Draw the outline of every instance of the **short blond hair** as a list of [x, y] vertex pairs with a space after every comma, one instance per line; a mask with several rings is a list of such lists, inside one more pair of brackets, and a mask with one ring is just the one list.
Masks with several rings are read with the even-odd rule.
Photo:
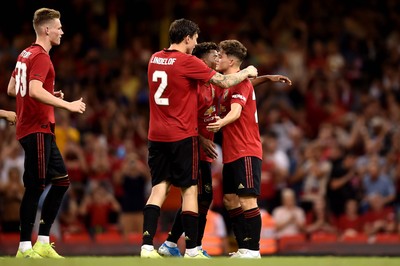
[[33, 21], [33, 26], [35, 30], [36, 32], [38, 28], [38, 27], [51, 20], [56, 19], [60, 19], [61, 15], [59, 11], [53, 9], [47, 8], [41, 8], [37, 10], [36, 10], [34, 14]]

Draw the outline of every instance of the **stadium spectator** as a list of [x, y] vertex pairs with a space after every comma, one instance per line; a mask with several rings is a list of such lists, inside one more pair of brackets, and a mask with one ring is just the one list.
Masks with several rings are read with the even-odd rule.
[[329, 211], [326, 205], [325, 199], [321, 197], [322, 198], [315, 198], [313, 203], [312, 210], [306, 214], [307, 220], [305, 228], [305, 232], [310, 235], [314, 233], [336, 233], [337, 231], [336, 226], [335, 228], [334, 220]]
[[337, 217], [344, 213], [346, 203], [349, 199], [353, 199], [359, 196], [356, 189], [353, 184], [353, 180], [357, 178], [357, 174], [355, 165], [356, 157], [354, 153], [345, 151], [344, 149], [337, 144], [332, 147], [330, 158], [332, 164], [332, 168], [327, 186], [327, 200], [328, 206], [332, 213]]
[[0, 185], [3, 183], [7, 182], [9, 171], [12, 168], [18, 168], [20, 176], [21, 182], [22, 180], [22, 176], [24, 169], [24, 152], [21, 146], [15, 138], [13, 138], [13, 140], [12, 138], [7, 146], [6, 146], [1, 150], [0, 159], [2, 167], [1, 170]]
[[353, 237], [357, 235], [358, 234], [363, 233], [364, 229], [364, 222], [362, 217], [359, 213], [359, 208], [358, 203], [356, 200], [352, 199], [348, 199], [345, 204], [345, 208], [344, 213], [341, 214], [337, 221], [337, 227], [342, 238], [343, 237]]
[[[371, 196], [376, 194], [380, 196], [382, 201], [384, 205], [388, 205], [393, 203], [396, 195], [395, 188], [393, 182], [387, 174], [383, 171], [382, 166], [380, 166], [379, 162], [375, 161], [371, 161], [368, 166], [366, 174], [362, 178], [364, 193], [363, 201], [361, 206], [364, 212], [368, 208], [370, 204]], [[376, 199], [373, 196], [372, 199]]]
[[1, 231], [6, 232], [19, 232], [20, 221], [20, 217], [19, 210], [22, 199], [24, 192], [24, 187], [21, 178], [21, 174], [18, 168], [14, 167], [8, 169], [8, 178], [6, 183], [0, 185], [0, 193], [1, 197], [0, 204], [0, 213], [2, 213], [1, 222]]
[[114, 173], [114, 184], [121, 187], [122, 193], [118, 200], [121, 206], [121, 211], [119, 218], [121, 228], [124, 235], [128, 235], [130, 233], [142, 233], [143, 217], [143, 210], [148, 191], [148, 184], [151, 178], [148, 169], [136, 153], [130, 151], [125, 157], [123, 161], [121, 170]]
[[259, 198], [260, 206], [266, 209], [270, 212], [277, 206], [280, 204], [280, 196], [281, 190], [287, 186], [287, 180], [289, 172], [289, 160], [288, 156], [285, 151], [280, 148], [278, 144], [278, 134], [271, 130], [262, 136], [263, 146], [263, 160], [262, 165], [261, 188], [262, 193]]
[[274, 209], [272, 216], [276, 224], [276, 234], [277, 238], [282, 238], [280, 237], [295, 235], [303, 233], [304, 228], [306, 220], [304, 211], [296, 205], [296, 198], [293, 190], [287, 188], [282, 191], [282, 205]]
[[370, 194], [368, 200], [370, 204], [370, 209], [363, 214], [364, 230], [365, 234], [369, 236], [373, 236], [379, 233], [392, 233], [396, 231], [395, 224], [395, 213], [393, 207], [387, 206], [385, 208], [385, 203], [384, 199], [381, 195], [377, 194]]
[[303, 209], [307, 212], [312, 209], [315, 200], [326, 196], [326, 190], [329, 176], [331, 169], [331, 163], [327, 160], [322, 157], [322, 146], [317, 142], [313, 142], [308, 145], [305, 149], [304, 155], [305, 159], [303, 163], [299, 165], [297, 169], [294, 174], [294, 179], [301, 179], [303, 183], [302, 189], [300, 193], [300, 203]]
[[93, 182], [89, 194], [85, 195], [79, 207], [79, 211], [80, 215], [84, 216], [87, 222], [88, 229], [92, 236], [96, 234], [105, 232], [110, 229], [111, 225], [116, 223], [118, 219], [114, 219], [114, 222], [111, 218], [114, 214], [118, 217], [121, 207], [111, 191], [108, 191], [107, 185], [100, 182]]

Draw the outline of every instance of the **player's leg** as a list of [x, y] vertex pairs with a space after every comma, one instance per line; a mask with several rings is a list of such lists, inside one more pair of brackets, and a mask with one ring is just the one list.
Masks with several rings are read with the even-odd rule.
[[246, 228], [246, 224], [243, 210], [240, 204], [239, 198], [236, 193], [237, 189], [240, 185], [240, 178], [238, 181], [236, 175], [237, 170], [236, 161], [234, 162], [228, 163], [223, 166], [223, 191], [224, 195], [223, 200], [224, 205], [228, 212], [232, 227], [232, 230], [236, 239], [239, 250], [246, 249], [248, 248], [248, 244], [245, 240], [247, 231]]
[[21, 139], [20, 143], [24, 150], [25, 154], [23, 181], [24, 181], [25, 190], [20, 207], [20, 242], [16, 258], [17, 257], [22, 258], [39, 258], [40, 256], [33, 251], [31, 241], [32, 232], [35, 221], [39, 199], [45, 187], [45, 171], [46, 167], [45, 160], [44, 133], [34, 133], [36, 134], [31, 134]]
[[207, 218], [207, 214], [211, 204], [213, 197], [212, 182], [211, 163], [206, 161], [200, 161], [200, 167], [198, 185], [198, 209], [199, 213], [198, 230], [197, 244], [197, 248], [202, 251], [205, 256], [209, 256], [206, 251], [202, 249], [202, 241], [206, 224]]
[[197, 202], [198, 192], [197, 185], [199, 165], [198, 138], [196, 137], [191, 137], [174, 143], [173, 150], [173, 155], [171, 169], [172, 173], [172, 177], [171, 181], [173, 185], [181, 188], [182, 200], [182, 223], [185, 234], [185, 239], [186, 247], [185, 256], [190, 258], [195, 257], [207, 258], [197, 249], [196, 245], [198, 233], [198, 200]]
[[178, 247], [177, 243], [180, 237], [183, 233], [182, 217], [181, 212], [182, 214], [182, 209], [180, 208], [177, 212], [170, 232], [168, 234], [167, 240], [159, 247], [158, 252], [160, 254], [166, 256], [171, 256], [180, 257], [182, 256]]
[[[243, 184], [244, 188], [237, 191], [242, 209], [243, 209], [246, 223], [246, 227], [248, 231], [247, 236], [248, 247], [249, 251], [241, 257], [244, 258], [260, 258], [259, 246], [262, 223], [260, 211], [257, 202], [257, 198], [260, 194], [261, 166], [261, 159], [254, 157], [244, 157], [244, 176], [242, 174], [242, 179], [241, 183]], [[243, 170], [242, 166], [239, 168]]]
[[152, 189], [147, 202], [143, 210], [143, 235], [141, 251], [141, 258], [159, 258], [161, 257], [154, 248], [153, 241], [157, 229], [158, 221], [160, 214], [160, 209], [168, 194], [170, 186], [170, 183], [166, 181], [170, 172], [170, 157], [168, 144], [166, 143], [149, 141], [149, 155], [148, 164], [150, 168], [152, 179]]
[[53, 135], [49, 134], [44, 134], [45, 152], [45, 157], [47, 168], [47, 178], [51, 184], [50, 188], [43, 203], [39, 228], [38, 239], [34, 247], [34, 250], [43, 257], [52, 258], [62, 258], [54, 249], [52, 243], [50, 243], [50, 230], [58, 213], [60, 207], [64, 196], [69, 187], [70, 183], [64, 162], [60, 152], [57, 146]]

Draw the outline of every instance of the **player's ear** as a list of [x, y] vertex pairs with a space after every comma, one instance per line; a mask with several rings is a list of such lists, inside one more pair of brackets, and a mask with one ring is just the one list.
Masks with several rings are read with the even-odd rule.
[[188, 35], [184, 38], [185, 44], [189, 44], [190, 40], [190, 36]]

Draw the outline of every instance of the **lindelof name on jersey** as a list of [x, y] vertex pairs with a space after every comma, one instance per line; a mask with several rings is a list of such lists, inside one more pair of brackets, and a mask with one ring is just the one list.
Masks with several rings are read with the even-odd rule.
[[151, 61], [151, 63], [161, 65], [173, 65], [175, 63], [176, 59], [177, 58], [164, 58], [156, 57], [155, 55]]
[[28, 51], [23, 50], [20, 55], [21, 55], [22, 58], [27, 58], [33, 53], [29, 52], [26, 52]]
[[240, 99], [241, 100], [246, 102], [246, 97], [245, 97], [242, 95], [238, 94], [234, 94], [233, 96], [232, 94], [232, 98]]

